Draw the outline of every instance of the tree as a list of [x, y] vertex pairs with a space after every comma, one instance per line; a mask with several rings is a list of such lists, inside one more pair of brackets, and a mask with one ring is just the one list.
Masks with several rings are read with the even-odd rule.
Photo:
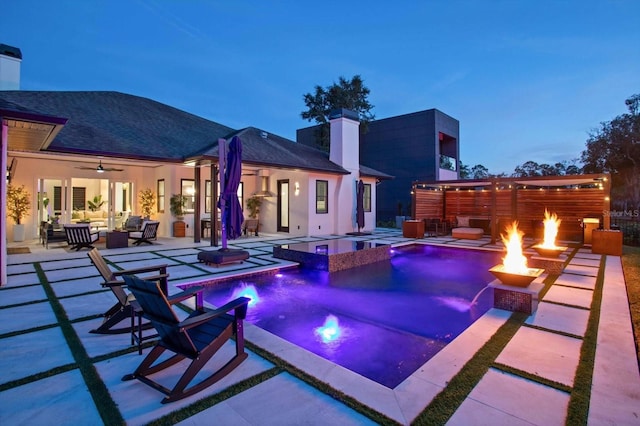
[[489, 170], [484, 166], [480, 164], [477, 164], [471, 168], [471, 172], [470, 174], [472, 179], [485, 179], [489, 177], [490, 177]]
[[315, 93], [306, 93], [303, 97], [307, 110], [301, 113], [302, 118], [310, 121], [314, 121], [320, 125], [316, 134], [316, 140], [318, 147], [328, 151], [329, 145], [329, 118], [331, 111], [341, 108], [345, 108], [353, 111], [357, 113], [360, 119], [360, 132], [365, 134], [368, 128], [368, 123], [376, 117], [371, 112], [373, 105], [369, 103], [368, 98], [370, 91], [365, 85], [360, 75], [355, 75], [350, 81], [341, 76], [338, 82], [324, 88], [318, 85], [315, 86]]
[[612, 191], [616, 197], [620, 197], [634, 208], [640, 207], [640, 94], [636, 94], [627, 99], [625, 103], [629, 112], [616, 117], [609, 122], [601, 122], [599, 128], [592, 131], [586, 143], [586, 149], [582, 153], [582, 161], [584, 165], [584, 171], [588, 173], [612, 173]]

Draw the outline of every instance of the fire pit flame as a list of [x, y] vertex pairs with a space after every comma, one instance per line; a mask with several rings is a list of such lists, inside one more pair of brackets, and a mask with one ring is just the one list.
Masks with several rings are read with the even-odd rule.
[[544, 238], [542, 243], [538, 244], [533, 247], [540, 255], [550, 257], [556, 257], [567, 249], [567, 247], [561, 247], [556, 245], [555, 242], [561, 221], [555, 213], [549, 213], [547, 209], [545, 209], [545, 218], [543, 222], [544, 226]]
[[522, 239], [523, 233], [518, 228], [518, 222], [516, 220], [506, 228], [507, 236], [501, 235], [502, 240], [507, 250], [507, 253], [503, 260], [504, 271], [511, 273], [524, 274], [528, 272], [527, 263], [527, 258], [523, 255], [522, 248]]
[[503, 259], [503, 264], [494, 266], [489, 271], [504, 284], [522, 287], [526, 287], [536, 278], [541, 275], [543, 269], [531, 268], [527, 268], [527, 259], [524, 255], [522, 249], [522, 239], [523, 233], [518, 230], [518, 222], [516, 220], [506, 228], [507, 235], [501, 235], [504, 244], [507, 250], [507, 254]]
[[544, 236], [543, 243], [539, 246], [543, 248], [554, 249], [559, 248], [555, 243], [561, 221], [557, 216], [556, 213], [549, 213], [547, 209], [545, 209], [545, 218], [543, 222], [544, 226]]

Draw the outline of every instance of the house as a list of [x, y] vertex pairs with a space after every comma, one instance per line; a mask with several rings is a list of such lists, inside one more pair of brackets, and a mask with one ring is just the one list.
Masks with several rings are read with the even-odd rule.
[[[369, 123], [367, 132], [360, 136], [360, 158], [363, 163], [394, 176], [394, 179], [381, 181], [377, 191], [377, 219], [383, 221], [393, 220], [395, 216], [411, 216], [411, 196], [410, 189], [414, 181], [450, 180], [459, 178], [459, 121], [436, 109], [431, 109], [408, 114], [376, 120]], [[302, 129], [298, 129], [296, 137], [298, 143], [316, 147], [315, 136], [317, 125]]]
[[[26, 239], [37, 238], [41, 221], [54, 220], [67, 224], [88, 210], [88, 202], [99, 196], [104, 203], [98, 209], [104, 213], [100, 225], [106, 229], [116, 228], [128, 214], [140, 214], [139, 192], [150, 188], [158, 198], [152, 217], [160, 221], [159, 236], [172, 236], [172, 218], [168, 202], [173, 193], [187, 196], [186, 228], [188, 237], [200, 242], [202, 217], [211, 217], [216, 204], [218, 167], [218, 142], [238, 135], [243, 143], [242, 164], [242, 180], [237, 194], [244, 210], [248, 199], [254, 195], [262, 198], [259, 219], [261, 232], [298, 236], [341, 234], [356, 231], [356, 184], [361, 178], [365, 185], [365, 230], [372, 230], [376, 223], [376, 183], [391, 176], [360, 164], [358, 153], [358, 119], [351, 111], [339, 110], [331, 121], [333, 134], [331, 155], [253, 127], [237, 130], [149, 99], [117, 92], [91, 91], [0, 91], [0, 117], [2, 121], [2, 166], [12, 184], [25, 185], [31, 196], [31, 211], [24, 221]], [[6, 180], [2, 180], [0, 199], [4, 223], [0, 232], [0, 261], [2, 284], [6, 283], [6, 242], [13, 239], [11, 223], [6, 217]]]

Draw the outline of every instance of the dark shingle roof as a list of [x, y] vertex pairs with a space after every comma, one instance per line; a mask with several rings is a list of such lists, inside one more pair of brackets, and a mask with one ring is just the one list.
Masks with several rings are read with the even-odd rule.
[[[347, 170], [330, 161], [327, 153], [251, 127], [237, 130], [146, 98], [117, 92], [95, 91], [0, 91], [0, 109], [36, 112], [40, 114], [68, 118], [67, 123], [47, 149], [49, 151], [162, 161], [182, 162], [188, 159], [205, 158], [218, 160], [218, 138], [230, 139], [236, 134], [243, 141], [243, 161], [248, 164], [346, 174]], [[384, 173], [362, 166], [361, 171], [368, 176], [390, 178]]]
[[68, 118], [68, 122], [49, 147], [50, 151], [93, 154], [98, 153], [107, 156], [123, 156], [143, 159], [173, 161], [182, 161], [186, 153], [201, 150], [233, 131], [233, 129], [149, 99], [117, 92], [91, 91], [87, 92], [25, 91], [1, 91], [0, 98], [7, 104], [12, 104], [20, 108]]
[[[340, 166], [330, 161], [327, 153], [292, 141], [288, 139], [272, 134], [253, 127], [249, 127], [233, 133], [228, 136], [229, 141], [234, 135], [240, 137], [243, 149], [242, 154], [242, 162], [248, 164], [287, 168], [296, 168], [344, 174], [350, 173]], [[217, 143], [215, 147], [197, 154], [193, 157], [218, 158]]]

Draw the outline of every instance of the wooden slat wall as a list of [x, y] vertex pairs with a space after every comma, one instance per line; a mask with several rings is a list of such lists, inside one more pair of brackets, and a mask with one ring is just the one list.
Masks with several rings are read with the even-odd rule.
[[443, 218], [443, 191], [439, 191], [420, 189], [415, 189], [415, 213], [414, 218], [418, 220], [434, 218]]
[[550, 188], [541, 190], [537, 189], [518, 189], [517, 194], [517, 216], [520, 223], [520, 228], [528, 234], [533, 233], [533, 223], [544, 219], [545, 208], [554, 213], [562, 220], [560, 227], [560, 238], [580, 238], [583, 231], [580, 223], [584, 217], [601, 217], [604, 209], [604, 196], [602, 190], [595, 188], [570, 189], [566, 188]]
[[446, 202], [445, 208], [446, 214], [446, 219], [453, 223], [455, 222], [456, 216], [468, 216], [490, 218], [491, 214], [491, 191], [487, 189], [485, 190], [472, 190], [463, 189], [459, 190], [453, 190], [447, 191], [445, 196]]
[[[496, 214], [498, 218], [498, 238], [504, 227], [514, 219], [519, 220], [519, 228], [530, 236], [534, 236], [534, 223], [543, 221], [545, 207], [551, 212], [555, 212], [562, 221], [560, 229], [560, 238], [575, 239], [580, 239], [582, 234], [581, 220], [585, 217], [601, 217], [605, 208], [604, 194], [602, 190], [595, 188], [582, 188], [578, 189], [562, 188], [549, 188], [547, 189], [520, 189], [516, 190], [506, 189], [496, 190]], [[443, 217], [443, 204], [445, 219], [454, 223], [457, 216], [462, 215], [491, 218], [491, 190], [469, 190], [465, 189], [444, 191], [423, 190], [417, 189], [415, 193], [416, 219]], [[512, 213], [512, 191], [516, 191], [516, 211]]]

